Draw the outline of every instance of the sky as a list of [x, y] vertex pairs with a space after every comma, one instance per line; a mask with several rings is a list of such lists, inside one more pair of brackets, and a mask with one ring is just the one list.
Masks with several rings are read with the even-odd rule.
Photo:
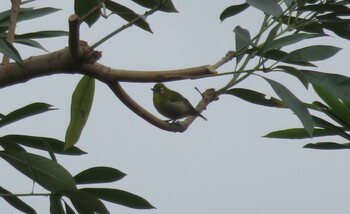
[[[324, 151], [305, 149], [301, 146], [318, 139], [300, 140], [278, 140], [261, 137], [274, 130], [296, 127], [301, 127], [301, 123], [291, 111], [263, 107], [251, 104], [231, 96], [220, 96], [219, 101], [213, 103], [202, 113], [209, 121], [197, 118], [185, 133], [170, 133], [152, 126], [125, 107], [104, 84], [97, 82], [94, 102], [89, 120], [77, 145], [89, 154], [78, 157], [58, 156], [58, 161], [74, 175], [92, 166], [108, 166], [116, 168], [128, 175], [120, 181], [98, 186], [116, 188], [131, 192], [147, 199], [157, 209], [147, 210], [137, 210], [117, 205], [106, 203], [111, 213], [138, 214], [221, 213], [260, 214], [331, 213], [344, 214], [350, 212], [349, 197], [350, 188], [347, 184], [350, 178], [348, 167], [350, 160], [349, 151]], [[235, 48], [233, 30], [238, 24], [253, 33], [259, 29], [262, 15], [258, 10], [250, 9], [242, 14], [221, 23], [218, 17], [224, 8], [242, 1], [219, 0], [214, 2], [209, 0], [195, 1], [173, 0], [179, 13], [157, 13], [147, 19], [154, 33], [149, 33], [135, 27], [120, 33], [97, 48], [104, 53], [100, 63], [114, 68], [138, 70], [157, 70], [185, 68], [215, 63], [229, 51]], [[53, 105], [59, 109], [17, 122], [0, 130], [0, 135], [21, 134], [52, 137], [63, 140], [68, 125], [71, 95], [81, 75], [54, 75], [32, 80], [26, 83], [4, 88], [0, 92], [0, 112], [4, 114], [33, 102], [45, 102]], [[56, 7], [62, 10], [45, 18], [45, 23], [32, 21], [18, 24], [17, 33], [53, 29], [68, 30], [68, 16], [73, 13], [73, 1], [51, 1], [37, 0], [29, 5], [37, 7]], [[348, 40], [333, 38], [308, 43], [335, 45], [344, 49], [333, 58], [318, 64], [320, 71], [348, 74], [350, 47]], [[194, 106], [200, 99], [199, 93], [194, 90], [195, 85], [202, 91], [208, 88], [219, 88], [230, 80], [226, 77], [192, 80], [167, 83], [168, 87], [180, 92], [190, 100]], [[30, 193], [32, 186], [31, 180], [19, 173], [5, 162], [0, 160], [1, 173], [0, 184], [15, 193]], [[113, 16], [106, 20], [101, 20], [90, 29], [84, 24], [81, 29], [81, 39], [93, 44], [109, 32], [124, 24], [123, 20]], [[129, 94], [145, 108], [162, 118], [153, 107], [151, 89], [154, 83], [122, 83]], [[312, 89], [306, 90], [295, 78], [284, 75], [268, 75], [267, 77], [280, 81], [304, 101], [310, 102], [316, 99]], [[258, 77], [253, 77], [238, 86], [263, 92], [271, 96], [276, 96], [268, 84]], [[43, 45], [51, 52], [67, 46], [67, 37], [42, 40]], [[48, 198], [23, 198], [40, 213], [48, 213]], [[17, 45], [23, 58], [45, 53], [38, 50]], [[16, 213], [17, 211], [1, 199], [0, 207], [1, 213]], [[117, 1], [122, 3], [142, 14], [144, 9], [128, 1]], [[231, 71], [234, 67], [234, 61], [220, 68], [219, 72]], [[1, 5], [10, 8], [9, 1], [0, 0]], [[37, 193], [45, 191], [36, 186]]]

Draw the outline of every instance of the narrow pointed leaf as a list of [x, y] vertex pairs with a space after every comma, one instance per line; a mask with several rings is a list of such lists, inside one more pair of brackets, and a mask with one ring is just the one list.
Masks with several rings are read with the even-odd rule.
[[85, 188], [81, 190], [83, 190], [90, 193], [103, 200], [104, 200], [121, 205], [132, 208], [137, 209], [150, 209], [154, 208], [150, 203], [141, 197], [125, 191], [115, 189], [101, 188]]
[[8, 151], [0, 151], [0, 157], [7, 161], [10, 164], [19, 171], [31, 179], [32, 179], [46, 189], [54, 192], [58, 191], [76, 189], [75, 181], [72, 175], [64, 168], [56, 162], [44, 157], [37, 155], [21, 151], [20, 152]]
[[50, 52], [42, 46], [39, 42], [29, 39], [15, 39], [14, 42], [20, 44], [36, 48], [43, 50], [46, 52]]
[[105, 214], [109, 213], [109, 212], [103, 203], [97, 197], [92, 194], [82, 190], [76, 190], [74, 191], [66, 191], [62, 192], [63, 195], [69, 198], [76, 209], [81, 213], [87, 214], [92, 213], [98, 213]]
[[76, 214], [73, 209], [74, 208], [72, 208], [65, 202], [64, 202], [66, 213], [67, 214]]
[[74, 178], [77, 184], [81, 184], [100, 183], [113, 182], [121, 179], [127, 174], [125, 174], [118, 170], [110, 167], [94, 167], [83, 171], [76, 175]]
[[29, 20], [37, 18], [51, 14], [61, 10], [61, 9], [54, 8], [50, 7], [46, 7], [42, 8], [36, 8], [38, 9], [32, 8], [23, 8], [26, 9], [21, 11], [23, 12], [19, 13], [18, 20], [18, 21], [22, 21]]
[[341, 144], [333, 142], [320, 142], [316, 143], [310, 143], [305, 145], [304, 148], [316, 149], [325, 150], [333, 150], [346, 149], [350, 149], [350, 143]]
[[308, 110], [304, 104], [293, 94], [284, 86], [281, 84], [273, 80], [263, 77], [271, 86], [279, 97], [283, 100], [286, 105], [296, 114], [302, 123], [308, 134], [311, 136], [313, 135], [314, 123], [314, 122]]
[[350, 138], [349, 134], [346, 133], [343, 127], [339, 127], [321, 118], [314, 116], [312, 116], [312, 117], [314, 121], [316, 126], [319, 127], [323, 128], [331, 132], [333, 132], [337, 134], [339, 136], [344, 138], [348, 140], [350, 140]]
[[22, 58], [21, 57], [19, 53], [15, 47], [11, 44], [1, 37], [0, 38], [0, 52], [10, 58], [16, 61], [16, 63], [17, 63], [22, 66], [23, 64]]
[[294, 51], [286, 55], [283, 59], [287, 61], [299, 62], [312, 61], [318, 61], [327, 59], [333, 56], [341, 50], [342, 49], [333, 46], [321, 45], [315, 45], [313, 46], [305, 47]]
[[233, 5], [227, 8], [221, 13], [219, 18], [220, 18], [221, 21], [223, 21], [228, 18], [236, 15], [242, 12], [247, 9], [250, 5], [246, 3], [242, 3], [244, 4], [234, 5]]
[[[291, 128], [293, 129], [288, 129], [275, 131], [271, 132], [264, 136], [262, 137], [270, 138], [289, 139], [303, 139], [310, 138], [310, 136], [304, 128]], [[336, 135], [338, 134], [334, 132], [329, 130], [323, 129], [315, 128], [313, 133], [313, 137], [333, 136]]]
[[308, 88], [309, 82], [307, 78], [306, 77], [303, 72], [293, 67], [287, 66], [278, 66], [275, 68], [279, 69], [283, 69], [280, 71], [282, 71], [289, 74], [294, 76], [304, 85], [307, 90]]
[[60, 197], [56, 195], [50, 195], [50, 214], [65, 214], [65, 211], [64, 211], [62, 203]]
[[[12, 206], [18, 210], [24, 213], [31, 214], [36, 214], [36, 211], [31, 207], [23, 201], [16, 196], [2, 196], [2, 198]], [[11, 192], [7, 190], [0, 186], [0, 194], [12, 194]]]
[[267, 14], [271, 15], [275, 17], [279, 17], [283, 13], [282, 9], [275, 0], [263, 0], [265, 1], [257, 0], [246, 0], [246, 4], [247, 3], [252, 6], [258, 9]]
[[26, 106], [16, 110], [8, 114], [1, 118], [0, 123], [0, 127], [2, 127], [9, 124], [25, 118], [28, 117], [38, 114], [46, 112], [52, 110], [54, 110], [51, 105], [44, 103], [33, 103]]
[[[106, 1], [105, 4], [107, 8], [125, 20], [130, 22], [131, 21], [140, 16], [130, 9], [124, 6], [112, 1]], [[152, 31], [149, 25], [145, 20], [141, 18], [139, 21], [135, 22], [135, 25], [139, 27], [144, 30], [152, 33]]]
[[85, 125], [89, 116], [93, 101], [95, 86], [95, 80], [87, 76], [84, 76], [79, 82], [72, 96], [70, 122], [66, 132], [65, 140], [66, 146], [65, 144], [65, 149], [69, 148], [76, 144], [79, 139]]
[[69, 35], [67, 31], [54, 30], [51, 30], [47, 31], [40, 31], [28, 33], [23, 34], [19, 34], [15, 35], [15, 39], [35, 39], [50, 38], [54, 37], [67, 36]]
[[151, 8], [149, 9], [156, 7], [162, 1], [162, 4], [159, 10], [165, 12], [178, 12], [175, 7], [171, 0], [132, 0], [134, 2], [140, 5], [141, 6], [148, 8]]
[[5, 136], [0, 138], [0, 145], [4, 142], [18, 144], [29, 147], [46, 151], [52, 150], [53, 152], [58, 154], [73, 155], [82, 155], [87, 153], [83, 151], [77, 147], [74, 146], [66, 150], [64, 150], [65, 143], [57, 139], [44, 137], [35, 136], [17, 135], [7, 135]]
[[284, 103], [280, 100], [276, 98], [272, 97], [268, 99], [267, 96], [267, 95], [252, 90], [240, 88], [235, 88], [227, 91], [223, 94], [228, 94], [233, 95], [251, 103], [266, 106], [271, 107], [275, 107], [284, 108], [286, 107]]

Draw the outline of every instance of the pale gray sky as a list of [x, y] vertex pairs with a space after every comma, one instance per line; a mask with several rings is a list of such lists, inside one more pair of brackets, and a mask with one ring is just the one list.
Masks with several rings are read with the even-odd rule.
[[[81, 157], [71, 157], [59, 156], [59, 162], [68, 169], [73, 175], [91, 166], [109, 166], [117, 168], [128, 175], [120, 181], [106, 185], [132, 192], [145, 198], [158, 209], [150, 210], [136, 210], [106, 203], [112, 213], [130, 213], [160, 214], [199, 213], [203, 214], [222, 213], [259, 214], [331, 213], [344, 214], [350, 212], [349, 199], [350, 187], [346, 185], [350, 178], [348, 167], [350, 156], [348, 151], [323, 151], [303, 149], [303, 145], [312, 140], [276, 140], [261, 138], [265, 134], [274, 130], [302, 126], [290, 110], [280, 110], [257, 106], [229, 96], [221, 96], [219, 101], [211, 104], [203, 114], [209, 121], [199, 119], [183, 134], [166, 132], [153, 127], [126, 108], [110, 91], [104, 84], [97, 83], [94, 104], [88, 123], [77, 146], [90, 153]], [[113, 68], [156, 70], [182, 68], [214, 63], [234, 47], [234, 36], [232, 30], [239, 25], [253, 32], [260, 27], [261, 13], [251, 8], [243, 14], [220, 23], [219, 15], [226, 7], [242, 1], [222, 0], [213, 2], [209, 0], [195, 1], [173, 0], [179, 14], [158, 13], [148, 18], [154, 34], [147, 33], [135, 27], [119, 34], [98, 48], [104, 54], [100, 62]], [[41, 101], [53, 104], [58, 110], [30, 118], [1, 129], [1, 135], [13, 133], [53, 137], [63, 140], [69, 120], [70, 96], [80, 76], [76, 75], [56, 75], [30, 81], [24, 84], [2, 89], [0, 93], [0, 112], [5, 113], [33, 102]], [[18, 24], [18, 32], [54, 29], [67, 30], [67, 18], [73, 11], [73, 1], [50, 1], [38, 0], [30, 6], [47, 6], [60, 8], [64, 10], [45, 18], [45, 23], [27, 22]], [[193, 81], [172, 82], [167, 85], [185, 95], [194, 105], [201, 98], [193, 88], [197, 85], [203, 92], [206, 88], [222, 86], [229, 78], [217, 78]], [[5, 162], [1, 161], [0, 184], [15, 193], [31, 192], [31, 181], [13, 169]], [[319, 41], [322, 43], [334, 44], [344, 49], [335, 57], [319, 65], [324, 71], [348, 74], [350, 49], [349, 42], [343, 39]], [[91, 29], [82, 26], [81, 38], [91, 44], [125, 22], [116, 17], [109, 20], [102, 20]], [[130, 84], [123, 84], [130, 94], [146, 108], [157, 115], [152, 103], [151, 84]], [[313, 92], [308, 93], [295, 78], [280, 75], [268, 76], [282, 82], [305, 101], [313, 101]], [[256, 77], [240, 85], [275, 96], [267, 83]], [[48, 212], [48, 198], [25, 198], [40, 214]], [[42, 41], [46, 48], [53, 52], [67, 45], [67, 37]], [[24, 58], [43, 52], [18, 45]], [[14, 213], [18, 212], [1, 199], [0, 204], [1, 213]], [[145, 10], [125, 0], [120, 2], [141, 13]], [[219, 71], [228, 71], [235, 65], [231, 63]], [[9, 1], [1, 0], [1, 4], [9, 8]], [[44, 191], [37, 187], [38, 192]]]

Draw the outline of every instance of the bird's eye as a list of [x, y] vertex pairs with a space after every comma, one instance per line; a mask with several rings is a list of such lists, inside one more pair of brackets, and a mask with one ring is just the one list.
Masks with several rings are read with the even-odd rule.
[[160, 88], [159, 91], [162, 95], [164, 93], [164, 89], [162, 88]]

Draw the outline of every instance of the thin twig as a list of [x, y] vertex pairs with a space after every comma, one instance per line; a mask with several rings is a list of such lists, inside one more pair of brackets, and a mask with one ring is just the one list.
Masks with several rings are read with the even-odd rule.
[[[7, 41], [11, 44], [13, 44], [14, 39], [15, 35], [16, 26], [19, 12], [20, 8], [21, 0], [11, 0], [12, 5], [11, 8], [11, 14], [9, 22], [9, 27], [7, 37]], [[2, 64], [7, 64], [10, 62], [10, 58], [8, 56], [4, 55], [2, 60]]]
[[18, 197], [33, 196], [46, 196], [46, 197], [51, 195], [51, 193], [24, 193], [16, 194], [12, 194], [8, 193], [10, 194], [0, 194], [0, 197], [15, 197], [13, 196]]
[[230, 61], [235, 57], [236, 57], [237, 53], [238, 52], [232, 51], [228, 51], [226, 55], [219, 61], [213, 65], [211, 66], [215, 69], [219, 68], [221, 66]]

